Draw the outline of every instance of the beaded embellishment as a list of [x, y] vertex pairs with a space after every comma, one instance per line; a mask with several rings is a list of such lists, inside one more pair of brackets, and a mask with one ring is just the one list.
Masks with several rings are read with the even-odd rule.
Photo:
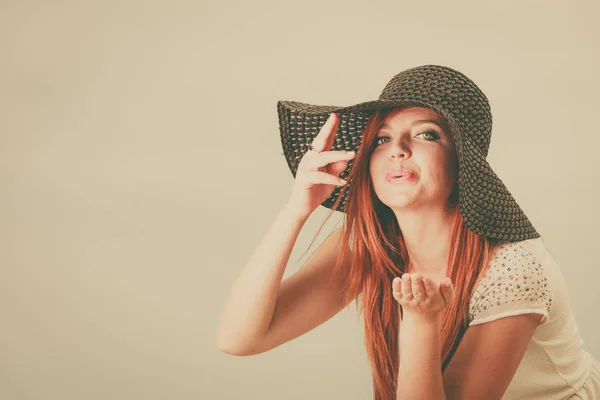
[[518, 310], [538, 310], [548, 315], [552, 305], [551, 293], [543, 266], [534, 255], [519, 242], [513, 242], [501, 246], [490, 263], [470, 302], [469, 309], [469, 316], [471, 321], [476, 318], [490, 320], [497, 315], [507, 316], [519, 314]]

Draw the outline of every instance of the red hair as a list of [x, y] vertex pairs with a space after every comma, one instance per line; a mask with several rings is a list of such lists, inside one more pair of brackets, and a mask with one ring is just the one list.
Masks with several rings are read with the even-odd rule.
[[[391, 283], [393, 279], [405, 273], [409, 258], [398, 222], [392, 210], [380, 201], [375, 194], [369, 168], [371, 150], [376, 134], [386, 119], [396, 108], [376, 111], [369, 119], [362, 138], [361, 149], [367, 149], [357, 153], [348, 177], [349, 184], [343, 187], [332, 209], [337, 207], [344, 192], [348, 192], [340, 255], [334, 268], [334, 276], [343, 283], [343, 295], [348, 305], [355, 299], [357, 305], [362, 304], [358, 312], [364, 315], [365, 343], [372, 368], [374, 396], [375, 400], [395, 399], [400, 358], [398, 336], [401, 307], [392, 295]], [[448, 274], [455, 286], [456, 299], [442, 311], [441, 321], [442, 361], [442, 374], [448, 364], [467, 328], [468, 305], [474, 289], [483, 275], [484, 270], [501, 241], [476, 234], [469, 230], [459, 212], [458, 189], [456, 185], [449, 199], [456, 207], [448, 259]], [[363, 300], [359, 304], [359, 294]]]

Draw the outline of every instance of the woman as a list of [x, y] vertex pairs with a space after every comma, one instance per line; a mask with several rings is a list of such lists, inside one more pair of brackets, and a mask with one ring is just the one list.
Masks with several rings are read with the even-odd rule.
[[[584, 350], [571, 309], [564, 279], [534, 227], [486, 161], [491, 135], [492, 119], [488, 100], [475, 83], [463, 74], [445, 66], [426, 65], [404, 70], [391, 79], [378, 99], [343, 108], [279, 101], [278, 107], [282, 146], [289, 166], [296, 179], [292, 195], [233, 286], [220, 321], [218, 332], [219, 347], [229, 354], [248, 355], [264, 352], [316, 328], [360, 296], [365, 325], [365, 342], [373, 370], [374, 399], [568, 399], [600, 399], [600, 363]], [[303, 223], [319, 204], [345, 213], [344, 226], [329, 237], [298, 272], [280, 282], [289, 256]]]

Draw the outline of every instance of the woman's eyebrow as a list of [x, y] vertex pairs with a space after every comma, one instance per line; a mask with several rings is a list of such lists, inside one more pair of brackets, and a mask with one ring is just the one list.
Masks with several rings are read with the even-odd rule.
[[[444, 128], [440, 123], [434, 120], [431, 120], [427, 119], [425, 120], [417, 120], [412, 123], [412, 126], [418, 125], [426, 123], [431, 123], [435, 124], [443, 130]], [[390, 129], [393, 127], [386, 123], [381, 127], [380, 131], [381, 130]]]

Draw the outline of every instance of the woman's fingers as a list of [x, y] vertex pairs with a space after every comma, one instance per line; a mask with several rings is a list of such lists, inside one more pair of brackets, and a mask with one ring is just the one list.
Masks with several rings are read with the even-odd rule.
[[395, 277], [392, 282], [392, 291], [394, 296], [398, 301], [402, 299], [401, 287], [402, 283], [402, 279], [399, 277]]
[[316, 152], [322, 152], [328, 150], [332, 147], [334, 141], [333, 139], [337, 130], [338, 120], [337, 114], [331, 113], [325, 124], [321, 128], [319, 132], [312, 142], [312, 145]]
[[310, 155], [307, 160], [303, 163], [303, 167], [308, 169], [317, 170], [320, 168], [325, 167], [329, 164], [340, 161], [348, 161], [356, 156], [354, 151], [349, 152], [345, 151], [337, 150], [335, 151], [325, 151], [321, 153], [314, 153]]
[[402, 277], [402, 285], [401, 290], [403, 297], [409, 296], [409, 300], [412, 299], [413, 294], [412, 291], [412, 286], [410, 276], [407, 272]]
[[440, 291], [444, 299], [445, 305], [447, 305], [453, 302], [455, 297], [455, 291], [454, 286], [449, 278], [445, 278], [440, 284]]
[[427, 295], [434, 295], [437, 290], [437, 288], [434, 282], [430, 279], [423, 278], [423, 283], [424, 289]]
[[347, 168], [349, 160], [340, 160], [342, 161], [337, 161], [330, 164], [326, 167], [326, 172], [327, 172], [333, 175], [338, 176]]
[[[415, 273], [412, 274], [404, 273], [401, 278], [395, 277], [392, 282], [393, 296], [403, 308], [408, 307], [407, 309], [418, 314], [426, 315], [437, 313], [453, 302], [456, 296], [454, 287], [449, 277], [445, 278], [438, 284], [430, 279]], [[446, 285], [450, 282], [449, 286]]]
[[427, 297], [427, 293], [425, 289], [423, 281], [425, 278], [418, 276], [414, 276], [412, 280], [413, 284], [412, 288], [414, 296], [422, 300], [423, 300]]
[[306, 186], [306, 187], [310, 187], [314, 185], [321, 184], [327, 184], [339, 186], [344, 185], [348, 182], [337, 176], [332, 175], [325, 172], [310, 170], [312, 171], [306, 171], [299, 180], [301, 179]]
[[309, 170], [317, 170], [330, 173], [337, 176], [347, 168], [348, 161], [355, 157], [356, 153], [353, 151], [348, 152], [341, 150], [332, 151], [330, 150], [334, 142], [335, 134], [339, 120], [337, 114], [332, 113], [320, 130], [317, 136], [313, 139], [312, 146], [315, 151], [309, 151], [304, 156], [298, 168]]

